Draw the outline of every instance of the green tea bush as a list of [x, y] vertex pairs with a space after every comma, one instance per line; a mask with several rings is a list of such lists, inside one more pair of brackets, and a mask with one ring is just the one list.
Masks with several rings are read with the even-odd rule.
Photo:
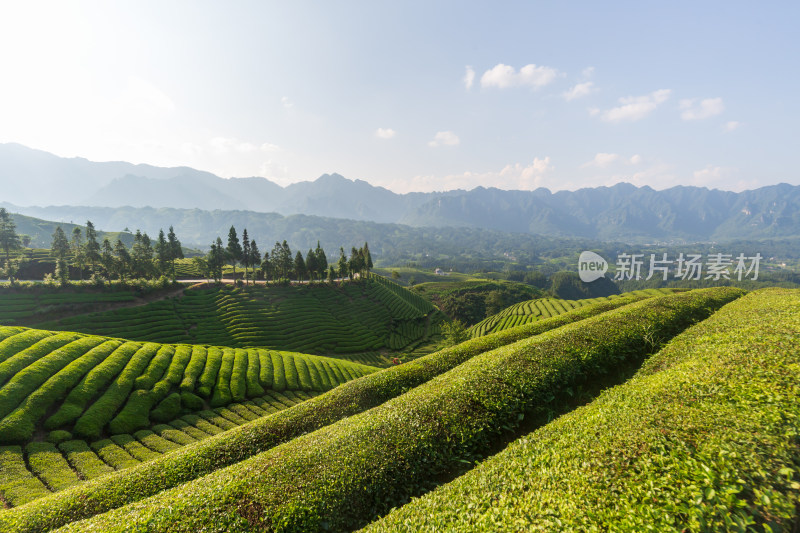
[[59, 444], [58, 448], [66, 458], [69, 463], [78, 473], [82, 479], [93, 479], [100, 476], [114, 471], [114, 469], [105, 463], [91, 450], [86, 442], [82, 440], [69, 440]]
[[197, 389], [198, 394], [206, 398], [211, 397], [212, 392], [217, 381], [217, 376], [222, 365], [223, 353], [221, 348], [215, 347], [209, 347], [207, 350], [207, 356], [204, 369], [199, 379], [199, 385]]
[[605, 379], [622, 365], [638, 364], [659, 345], [657, 339], [666, 340], [743, 293], [739, 289], [719, 288], [651, 299], [476, 356], [448, 372], [376, 408], [345, 419], [249, 459], [148, 499], [95, 517], [80, 524], [81, 531], [146, 528], [152, 530], [182, 531], [266, 528], [292, 531], [351, 530], [433, 484], [440, 477], [486, 454], [502, 435], [518, 426], [523, 415], [545, 417], [577, 385]]
[[800, 418], [800, 395], [795, 370], [800, 367], [800, 290], [768, 289], [756, 291], [730, 304], [705, 321], [684, 332], [647, 361], [634, 379], [607, 391], [589, 405], [564, 416], [518, 440], [465, 475], [400, 508], [368, 527], [366, 531], [514, 531], [792, 531], [798, 520], [797, 502], [800, 497], [800, 464], [797, 459], [797, 422]]
[[[196, 414], [183, 416], [182, 420], [209, 435], [216, 435], [150, 462], [82, 485], [43, 500], [29, 504], [23, 509], [12, 509], [0, 517], [0, 528], [9, 527], [21, 532], [48, 530], [144, 498], [240, 461], [304, 434], [379, 405], [461, 364], [478, 354], [537, 335], [555, 328], [594, 316], [643, 298], [631, 297], [587, 306], [555, 318], [475, 339], [419, 359], [350, 381], [314, 399], [224, 433], [220, 429]], [[285, 404], [276, 402], [281, 395], [272, 391], [262, 399], [254, 399], [254, 403], [265, 409], [282, 409], [293, 403], [284, 397]], [[358, 365], [338, 362], [333, 366], [349, 377], [348, 369], [361, 376], [370, 370]], [[277, 376], [282, 376], [283, 361], [276, 352], [269, 352], [270, 359]]]
[[79, 483], [80, 480], [55, 445], [48, 442], [31, 442], [26, 447], [27, 462], [31, 471], [44, 482], [51, 491], [59, 491]]
[[19, 506], [51, 494], [47, 487], [27, 469], [21, 446], [0, 446], [0, 491], [5, 501], [12, 505]]

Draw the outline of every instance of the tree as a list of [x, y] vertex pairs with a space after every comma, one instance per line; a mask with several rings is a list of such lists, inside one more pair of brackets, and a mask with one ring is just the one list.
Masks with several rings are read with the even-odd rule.
[[147, 233], [143, 233], [137, 229], [135, 236], [131, 255], [133, 266], [135, 273], [138, 277], [148, 277], [152, 275], [153, 271], [153, 258], [154, 252], [152, 246], [152, 242]]
[[246, 227], [242, 234], [242, 248], [241, 261], [244, 267], [245, 271], [244, 276], [246, 285], [249, 283], [248, 276], [248, 269], [250, 261], [250, 241], [248, 235]]
[[70, 245], [71, 252], [73, 260], [73, 264], [79, 271], [80, 280], [83, 281], [83, 271], [85, 264], [85, 253], [82, 238], [83, 238], [81, 228], [77, 226], [73, 229]]
[[249, 263], [253, 271], [253, 280], [255, 285], [256, 277], [256, 269], [259, 265], [261, 261], [260, 251], [259, 250], [256, 241], [252, 240], [250, 244]]
[[268, 252], [265, 252], [264, 255], [263, 260], [261, 263], [261, 269], [264, 274], [265, 279], [268, 284], [274, 268]]
[[451, 322], [444, 322], [441, 327], [442, 333], [444, 335], [447, 345], [451, 346], [459, 344], [469, 339], [469, 336], [463, 323], [458, 320], [454, 320]]
[[316, 256], [315, 252], [311, 249], [309, 249], [306, 255], [305, 265], [309, 276], [309, 279], [313, 281], [317, 274], [317, 267]]
[[305, 262], [302, 253], [298, 250], [294, 259], [294, 272], [296, 277], [299, 281], [303, 281], [305, 278], [307, 270]]
[[222, 272], [226, 256], [226, 250], [223, 246], [221, 238], [217, 237], [216, 242], [211, 245], [211, 248], [207, 258], [209, 272], [216, 282], [222, 281]]
[[366, 271], [367, 275], [369, 275], [370, 271], [373, 267], [373, 263], [367, 242], [365, 242], [363, 249], [364, 267]]
[[326, 273], [328, 269], [328, 264], [326, 255], [323, 249], [321, 247], [318, 239], [317, 246], [315, 251], [317, 270], [320, 280], [322, 280]]
[[162, 274], [166, 274], [168, 265], [170, 260], [170, 249], [163, 229], [160, 229], [159, 232], [155, 247], [155, 251], [158, 271]]
[[105, 238], [103, 242], [100, 261], [109, 278], [116, 270], [115, 266], [114, 251], [108, 238]]
[[335, 280], [336, 276], [336, 274], [335, 270], [333, 266], [330, 266], [328, 272], [327, 276], [328, 282], [332, 284]]
[[168, 255], [171, 265], [172, 275], [172, 279], [176, 280], [175, 267], [175, 263], [176, 259], [183, 259], [184, 256], [181, 243], [178, 239], [174, 231], [173, 226], [170, 225], [167, 237], [168, 247]]
[[66, 258], [69, 253], [69, 243], [65, 234], [61, 227], [57, 226], [53, 236], [51, 247], [51, 251], [56, 260], [55, 275], [61, 285], [68, 283], [69, 277], [69, 273], [68, 266], [66, 262]]
[[348, 275], [348, 262], [342, 247], [340, 247], [340, 256], [338, 260], [338, 273], [340, 278], [342, 279]]
[[97, 236], [95, 228], [91, 221], [87, 220], [85, 234], [86, 232], [85, 257], [86, 261], [88, 261], [91, 267], [92, 275], [96, 274], [96, 265], [101, 261], [101, 247], [97, 240]]
[[228, 243], [225, 249], [228, 258], [233, 268], [233, 276], [236, 280], [236, 271], [235, 267], [237, 262], [242, 258], [242, 248], [234, 226], [231, 226], [228, 235]]
[[281, 245], [281, 252], [280, 257], [281, 265], [281, 269], [284, 275], [283, 277], [288, 279], [291, 275], [294, 267], [291, 250], [285, 239]]
[[5, 254], [6, 262], [10, 262], [10, 251], [19, 249], [22, 247], [19, 235], [16, 232], [16, 226], [14, 220], [5, 208], [0, 208], [0, 248], [2, 248]]
[[115, 271], [120, 280], [124, 280], [131, 271], [132, 267], [132, 258], [125, 244], [118, 238], [114, 246], [115, 261], [114, 262], [115, 267]]

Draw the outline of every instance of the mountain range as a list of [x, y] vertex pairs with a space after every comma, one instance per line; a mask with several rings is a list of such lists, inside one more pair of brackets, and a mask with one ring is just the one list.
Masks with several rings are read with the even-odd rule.
[[[800, 186], [780, 184], [737, 193], [700, 187], [679, 186], [661, 191], [622, 183], [613, 186], [554, 192], [541, 188], [531, 191], [508, 191], [490, 187], [440, 192], [398, 194], [362, 180], [349, 180], [336, 173], [282, 187], [261, 177], [223, 179], [210, 173], [186, 167], [166, 168], [121, 162], [96, 163], [80, 158], [63, 158], [16, 144], [0, 144], [0, 202], [13, 211], [53, 220], [96, 220], [97, 208], [164, 208], [235, 211], [289, 215], [305, 215], [426, 227], [470, 227], [541, 235], [635, 242], [722, 241], [736, 239], [755, 239], [800, 236]], [[122, 230], [108, 214], [109, 230]], [[78, 214], [93, 210], [95, 218]], [[64, 206], [83, 206], [83, 211]]]

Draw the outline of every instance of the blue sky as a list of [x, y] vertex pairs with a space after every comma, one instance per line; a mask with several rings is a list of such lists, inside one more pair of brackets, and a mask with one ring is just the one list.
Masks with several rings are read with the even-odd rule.
[[781, 182], [800, 184], [795, 159], [799, 140], [797, 4], [785, 2], [255, 2], [4, 2], [0, 2], [0, 142], [16, 142], [64, 156], [78, 156], [97, 161], [119, 160], [163, 166], [188, 165], [226, 177], [263, 176], [284, 185], [334, 172], [402, 192], [495, 186], [506, 189], [574, 189], [626, 181], [661, 189], [680, 184], [739, 190]]

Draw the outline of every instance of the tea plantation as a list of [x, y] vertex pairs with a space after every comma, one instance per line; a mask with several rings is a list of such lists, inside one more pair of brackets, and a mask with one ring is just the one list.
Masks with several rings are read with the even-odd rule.
[[[582, 306], [621, 297], [622, 295], [612, 295], [607, 297], [577, 300], [567, 300], [551, 298], [540, 298], [522, 302], [512, 305], [500, 312], [485, 319], [469, 328], [467, 333], [473, 338], [531, 322], [557, 315]], [[646, 289], [627, 293], [625, 295], [639, 294], [649, 296], [654, 296], [673, 293], [676, 289]]]
[[236, 288], [226, 287], [187, 289], [182, 297], [166, 299], [143, 306], [82, 315], [40, 324], [38, 327], [121, 337], [133, 340], [172, 343], [208, 344], [235, 347], [257, 347], [335, 356], [370, 365], [386, 366], [390, 359], [378, 352], [409, 352], [439, 335], [439, 325], [444, 317], [434, 306], [421, 297], [380, 276], [373, 276], [367, 280], [336, 285], [324, 284]]
[[0, 490], [5, 506], [19, 505], [113, 471], [124, 469], [314, 397], [345, 382], [375, 371], [373, 367], [312, 355], [256, 349], [159, 344], [73, 333], [0, 326]]
[[[676, 292], [650, 290], [587, 301], [538, 300], [519, 304], [490, 319], [464, 343], [381, 370], [341, 359], [352, 354], [391, 349], [391, 338], [406, 348], [430, 335], [439, 311], [392, 283], [373, 280], [317, 290], [317, 286], [188, 290], [182, 298], [150, 304], [135, 314], [126, 309], [62, 319], [57, 328], [0, 327], [0, 503], [0, 532], [189, 531], [522, 531], [792, 531], [798, 528], [800, 387], [800, 290], [764, 289], [749, 293], [729, 287]], [[347, 338], [345, 325], [356, 323], [383, 343]], [[373, 315], [381, 311], [386, 325], [380, 330]], [[338, 359], [300, 352], [330, 353]]]

